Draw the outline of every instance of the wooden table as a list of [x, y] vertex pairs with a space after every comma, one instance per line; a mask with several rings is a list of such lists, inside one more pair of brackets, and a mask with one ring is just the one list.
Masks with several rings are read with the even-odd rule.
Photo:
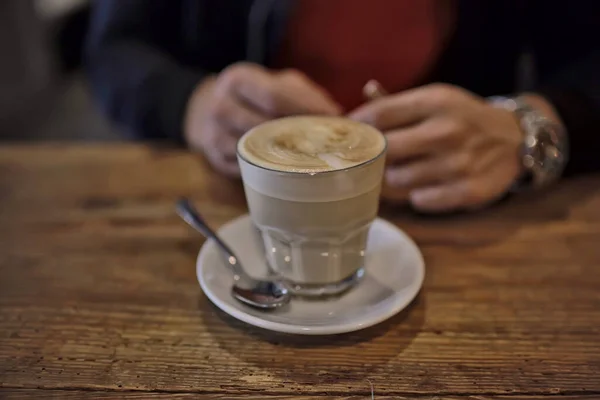
[[411, 307], [389, 321], [368, 330], [337, 337], [307, 338], [268, 333], [235, 321], [212, 306], [200, 289], [195, 276], [195, 259], [202, 240], [174, 216], [173, 201], [182, 194], [193, 198], [211, 223], [217, 226], [247, 211], [240, 184], [227, 181], [212, 173], [198, 157], [178, 151], [131, 145], [54, 145], [0, 147], [0, 399], [185, 399], [206, 398], [229, 399], [371, 399], [370, 383], [377, 399], [567, 400], [600, 398], [600, 176], [569, 182], [550, 192], [518, 198], [478, 214], [447, 217], [420, 217], [405, 211], [382, 210], [384, 216], [406, 230], [422, 247], [428, 268], [425, 286]]

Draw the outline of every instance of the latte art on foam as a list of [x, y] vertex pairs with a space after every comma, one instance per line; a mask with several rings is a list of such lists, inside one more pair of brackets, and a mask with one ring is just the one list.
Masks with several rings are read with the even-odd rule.
[[382, 153], [385, 147], [385, 140], [382, 134], [370, 126], [347, 119], [335, 117], [301, 116], [285, 118], [265, 123], [247, 133], [239, 142], [238, 149], [240, 155], [248, 161], [256, 165], [271, 169], [294, 172], [321, 172], [348, 168], [372, 160]]

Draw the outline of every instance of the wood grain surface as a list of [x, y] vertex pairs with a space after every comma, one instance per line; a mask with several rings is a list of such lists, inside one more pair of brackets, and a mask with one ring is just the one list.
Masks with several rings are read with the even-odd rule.
[[[198, 394], [174, 394], [139, 392], [77, 391], [52, 390], [8, 390], [0, 393], [7, 395], [1, 399], [8, 400], [37, 399], [58, 399], [73, 400], [77, 399], [110, 400], [120, 399], [131, 400], [192, 400], [200, 398]], [[416, 397], [394, 396], [359, 395], [353, 396], [304, 395], [290, 396], [284, 395], [272, 396], [249, 394], [238, 395], [234, 394], [213, 394], [207, 397], [218, 400], [237, 400], [241, 399], [250, 400], [324, 400], [334, 398], [340, 400], [363, 400], [367, 399], [386, 400], [410, 400]], [[418, 397], [419, 400], [549, 400], [589, 400], [593, 397], [581, 395], [575, 396], [554, 396], [550, 398], [546, 396], [483, 396], [479, 395], [467, 396], [448, 396], [427, 395]]]
[[568, 181], [548, 192], [520, 196], [473, 215], [420, 216], [403, 209], [382, 206], [381, 215], [401, 227], [421, 245], [428, 266], [424, 288], [410, 307], [392, 319], [364, 331], [333, 337], [309, 338], [270, 333], [245, 325], [218, 311], [201, 292], [195, 276], [195, 259], [202, 240], [174, 216], [173, 205], [177, 196], [190, 196], [215, 227], [247, 211], [241, 185], [216, 176], [197, 156], [176, 150], [131, 144], [87, 145], [58, 144], [33, 146], [3, 146], [0, 150], [0, 399], [76, 399], [180, 399], [203, 398], [228, 399], [370, 399], [372, 383], [376, 399], [563, 400], [600, 399], [600, 176]]

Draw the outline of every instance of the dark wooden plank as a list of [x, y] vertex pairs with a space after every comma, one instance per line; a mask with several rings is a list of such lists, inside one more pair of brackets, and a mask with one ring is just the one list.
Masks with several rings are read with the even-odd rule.
[[495, 396], [479, 395], [471, 396], [439, 395], [429, 396], [406, 396], [402, 395], [386, 396], [379, 396], [375, 393], [371, 394], [369, 389], [364, 395], [345, 396], [341, 395], [313, 395], [309, 396], [279, 395], [258, 395], [248, 394], [236, 395], [229, 394], [169, 393], [135, 392], [117, 391], [80, 391], [20, 389], [12, 389], [4, 390], [0, 389], [0, 398], [4, 400], [39, 399], [63, 399], [67, 400], [75, 399], [111, 400], [116, 399], [133, 400], [137, 399], [160, 400], [164, 399], [175, 400], [184, 400], [204, 398], [234, 400], [238, 399], [257, 400], [276, 400], [324, 400], [328, 399], [345, 400], [364, 400], [368, 399], [387, 400], [493, 400], [593, 400], [597, 395], [555, 395], [549, 396], [527, 395]]
[[598, 394], [600, 390], [600, 253], [600, 176], [574, 182], [539, 197], [527, 196], [479, 214], [434, 218], [387, 210], [385, 215], [408, 232], [422, 245], [427, 263], [426, 287], [410, 309], [382, 325], [362, 332], [331, 338], [300, 338], [264, 332], [235, 321], [213, 308], [201, 293], [195, 277], [194, 262], [201, 240], [173, 215], [173, 200], [184, 194], [193, 198], [215, 226], [246, 212], [241, 186], [213, 175], [194, 155], [133, 145], [76, 146], [48, 145], [35, 147], [9, 146], [0, 151], [0, 386], [36, 389], [111, 390], [105, 396], [138, 394], [127, 390], [210, 393], [225, 398], [253, 393], [258, 398], [295, 394], [367, 394], [368, 380], [374, 384], [378, 398], [405, 396], [468, 395], [497, 400], [491, 395], [522, 395]]

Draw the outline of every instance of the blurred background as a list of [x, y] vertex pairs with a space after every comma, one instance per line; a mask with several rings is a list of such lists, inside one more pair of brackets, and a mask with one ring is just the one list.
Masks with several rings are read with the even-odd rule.
[[81, 59], [90, 10], [90, 0], [0, 0], [0, 140], [77, 140], [100, 141], [121, 139], [116, 128], [111, 126], [95, 107], [89, 93], [83, 72]]

